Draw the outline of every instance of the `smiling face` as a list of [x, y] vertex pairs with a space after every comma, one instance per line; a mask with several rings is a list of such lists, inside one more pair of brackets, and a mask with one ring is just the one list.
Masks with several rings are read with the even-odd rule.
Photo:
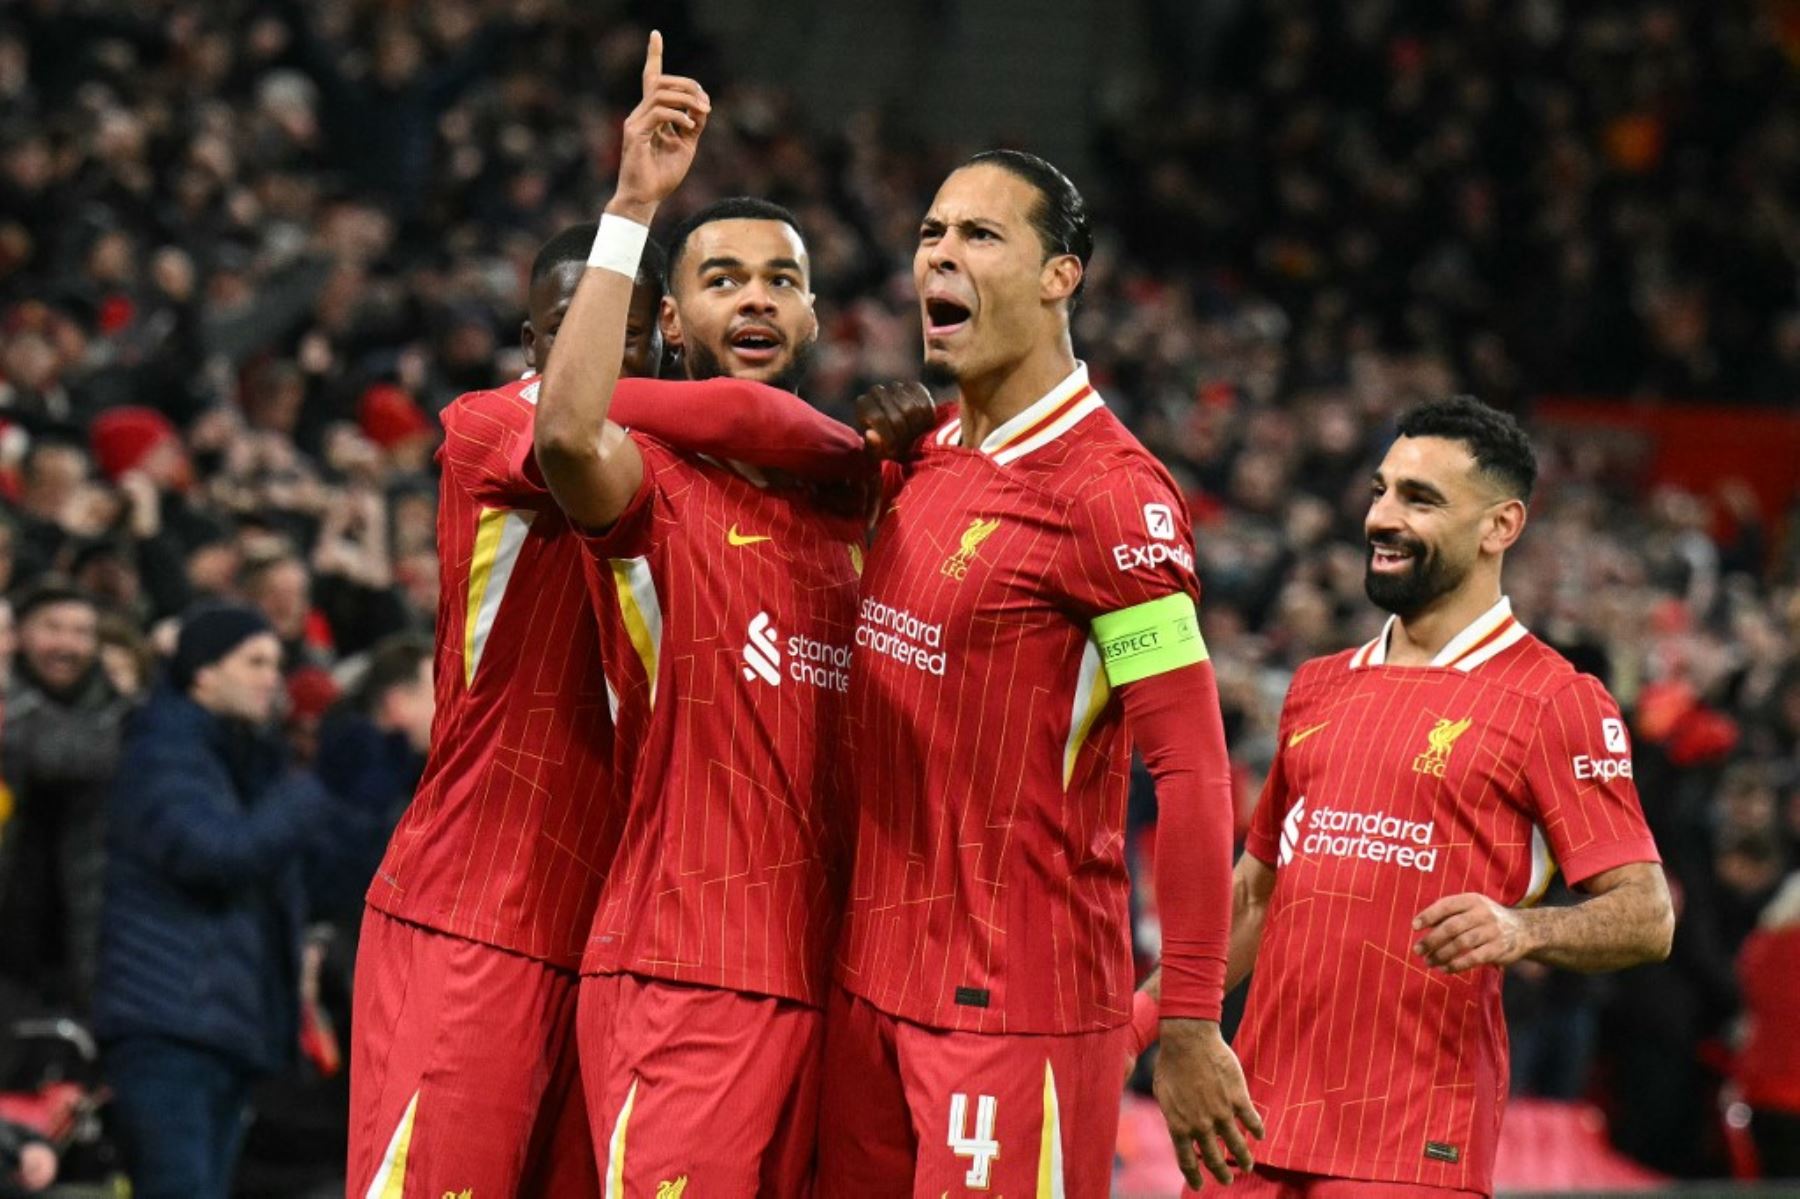
[[671, 293], [661, 308], [664, 335], [669, 344], [682, 348], [688, 378], [697, 380], [724, 375], [772, 384], [794, 390], [818, 335], [806, 250], [797, 230], [782, 220], [734, 218], [706, 222], [691, 233], [671, 269]]
[[1067, 322], [1065, 303], [1081, 279], [1080, 262], [1070, 254], [1049, 255], [1031, 219], [1043, 197], [1030, 182], [999, 166], [979, 164], [954, 171], [940, 188], [921, 224], [914, 265], [915, 282], [920, 296], [926, 366], [963, 381], [1001, 371], [1023, 359], [1049, 337], [1066, 337]]
[[1368, 545], [1365, 589], [1370, 601], [1407, 621], [1463, 587], [1485, 557], [1495, 562], [1523, 528], [1525, 507], [1480, 470], [1470, 450], [1457, 439], [1424, 436], [1397, 438], [1375, 474], [1365, 528]]
[[[528, 296], [528, 317], [521, 330], [521, 344], [528, 367], [541, 373], [545, 368], [556, 337], [586, 267], [581, 261], [568, 261], [547, 272], [531, 286]], [[661, 292], [640, 278], [635, 283], [627, 318], [626, 337], [621, 373], [623, 377], [656, 377], [661, 364], [662, 338], [657, 319]]]

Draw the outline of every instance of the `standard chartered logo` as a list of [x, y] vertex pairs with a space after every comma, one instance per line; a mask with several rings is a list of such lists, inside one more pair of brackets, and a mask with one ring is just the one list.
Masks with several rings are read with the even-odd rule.
[[1300, 838], [1306, 806], [1306, 797], [1302, 794], [1284, 820], [1279, 842], [1278, 865], [1285, 866], [1291, 862]]
[[742, 651], [744, 680], [752, 682], [758, 679], [771, 686], [780, 686], [784, 676], [783, 665], [785, 647], [786, 676], [799, 683], [841, 693], [847, 692], [850, 648], [800, 634], [788, 636], [783, 644], [771, 615], [760, 611], [749, 625], [746, 642]]
[[855, 635], [857, 644], [940, 678], [946, 673], [947, 655], [943, 648], [943, 625], [921, 620], [908, 610], [895, 608], [871, 598], [863, 598], [860, 609], [860, 619]]
[[760, 612], [751, 622], [748, 632], [748, 640], [741, 653], [745, 663], [743, 674], [747, 682], [760, 677], [766, 684], [779, 687], [781, 680], [781, 656], [773, 621], [767, 612]]
[[1367, 813], [1315, 806], [1309, 810], [1303, 794], [1285, 817], [1279, 841], [1278, 865], [1287, 866], [1295, 856], [1349, 858], [1393, 865], [1426, 873], [1434, 872], [1441, 849], [1435, 843], [1435, 821], [1410, 821], [1380, 811]]

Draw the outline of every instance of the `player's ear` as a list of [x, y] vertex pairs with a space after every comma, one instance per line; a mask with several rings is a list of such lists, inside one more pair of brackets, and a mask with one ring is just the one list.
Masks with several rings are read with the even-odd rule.
[[1528, 517], [1526, 504], [1518, 498], [1508, 498], [1493, 507], [1488, 514], [1482, 542], [1482, 549], [1489, 554], [1499, 554], [1504, 552], [1516, 542], [1524, 530]]
[[807, 292], [805, 298], [805, 306], [807, 322], [804, 341], [810, 342], [816, 339], [819, 333], [819, 323], [814, 302], [815, 298], [812, 292]]
[[1051, 257], [1045, 264], [1041, 276], [1041, 297], [1047, 302], [1053, 303], [1070, 299], [1079, 285], [1084, 273], [1080, 260], [1073, 254], [1062, 254]]
[[678, 310], [671, 296], [665, 294], [660, 301], [658, 320], [664, 341], [669, 347], [678, 349], [684, 346]]

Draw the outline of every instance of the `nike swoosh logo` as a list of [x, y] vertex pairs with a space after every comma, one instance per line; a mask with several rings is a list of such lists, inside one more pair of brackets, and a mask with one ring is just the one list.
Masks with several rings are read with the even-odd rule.
[[1321, 731], [1331, 722], [1325, 721], [1313, 726], [1295, 731], [1288, 740], [1287, 747], [1291, 749], [1300, 743]]
[[765, 535], [745, 535], [740, 533], [735, 524], [728, 531], [728, 543], [732, 546], [745, 546], [772, 540], [771, 536]]

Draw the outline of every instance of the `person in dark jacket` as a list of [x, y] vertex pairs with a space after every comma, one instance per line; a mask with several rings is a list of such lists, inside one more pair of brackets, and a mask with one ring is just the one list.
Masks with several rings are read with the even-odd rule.
[[93, 597], [60, 583], [43, 583], [25, 596], [18, 605], [20, 653], [6, 697], [0, 763], [16, 809], [0, 834], [0, 975], [30, 989], [43, 1005], [85, 1011], [92, 993], [99, 937], [107, 797], [117, 767], [124, 717], [132, 704], [113, 687], [100, 661], [99, 612]]
[[423, 769], [434, 711], [433, 650], [431, 640], [400, 633], [381, 642], [370, 652], [365, 670], [348, 695], [328, 713], [320, 729], [317, 773], [339, 806], [333, 824], [333, 846], [313, 884], [314, 918], [333, 921], [352, 942], [359, 927], [363, 900], [399, 818], [410, 801]]
[[267, 728], [281, 681], [279, 641], [263, 616], [248, 608], [218, 607], [191, 614], [182, 626], [167, 682], [131, 723], [110, 811], [106, 905], [94, 1018], [126, 1158], [138, 1199], [227, 1199], [253, 1080], [292, 1064], [297, 1042], [298, 980], [305, 905], [303, 861], [324, 823], [327, 801], [318, 780], [286, 768], [280, 741]]

